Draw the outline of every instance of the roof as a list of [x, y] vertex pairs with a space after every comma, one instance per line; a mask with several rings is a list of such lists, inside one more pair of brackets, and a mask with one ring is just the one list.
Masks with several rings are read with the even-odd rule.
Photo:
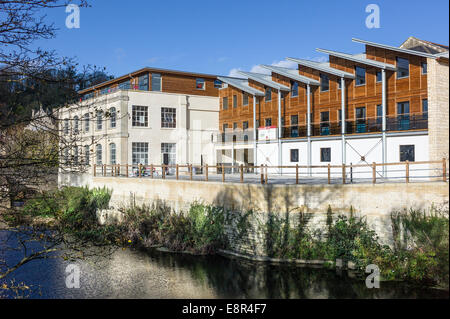
[[365, 54], [357, 54], [355, 55], [343, 53], [335, 51], [328, 50], [317, 48], [316, 50], [319, 52], [325, 53], [330, 55], [348, 60], [359, 63], [379, 68], [389, 70], [395, 71], [396, 67], [393, 65], [380, 62], [369, 59], [367, 59]]
[[320, 82], [316, 80], [300, 75], [299, 76], [298, 70], [297, 70], [281, 67], [266, 65], [261, 65], [261, 67], [265, 68], [272, 71], [273, 72], [281, 75], [294, 80], [297, 81], [310, 85], [320, 85]]
[[279, 90], [290, 91], [290, 88], [286, 86], [273, 81], [272, 80], [270, 75], [263, 74], [259, 73], [248, 72], [238, 71], [238, 73], [239, 73], [250, 79], [265, 85], [266, 86]]
[[444, 52], [436, 54], [434, 55], [438, 58], [445, 58], [449, 59], [449, 51], [445, 52]]
[[437, 58], [432, 54], [418, 51], [414, 50], [406, 49], [388, 45], [382, 44], [377, 43], [359, 39], [353, 38], [352, 37], [352, 41], [361, 43], [375, 47], [377, 47], [385, 49], [399, 52], [412, 55], [420, 56], [428, 58]]
[[449, 50], [449, 49], [448, 45], [444, 45], [416, 38], [417, 37], [411, 36], [399, 46], [400, 48], [423, 52], [433, 54], [441, 53]]
[[252, 95], [261, 96], [265, 96], [264, 92], [258, 90], [248, 85], [248, 81], [247, 79], [243, 79], [219, 76], [217, 79], [234, 87]]
[[140, 69], [131, 73], [121, 76], [105, 82], [100, 83], [96, 85], [79, 91], [78, 93], [82, 94], [87, 92], [107, 86], [114, 83], [120, 82], [128, 78], [130, 78], [143, 73], [150, 72], [154, 72], [167, 73], [179, 75], [195, 76], [207, 78], [217, 78], [217, 75], [206, 74], [183, 71], [164, 69], [160, 68], [146, 67], [141, 69]]
[[307, 60], [295, 58], [289, 58], [288, 56], [287, 60], [293, 61], [301, 65], [308, 67], [327, 73], [340, 77], [355, 79], [355, 75], [352, 74], [335, 68], [330, 67], [330, 65], [328, 62], [324, 62], [324, 63]]

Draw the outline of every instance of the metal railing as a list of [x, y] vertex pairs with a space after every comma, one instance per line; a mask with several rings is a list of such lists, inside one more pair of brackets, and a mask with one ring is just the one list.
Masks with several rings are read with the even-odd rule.
[[306, 166], [302, 165], [278, 166], [261, 165], [257, 166], [249, 165], [231, 165], [227, 164], [209, 165], [194, 165], [190, 164], [184, 165], [145, 165], [141, 164], [135, 165], [105, 165], [93, 165], [93, 177], [109, 177], [165, 179], [207, 181], [254, 183], [268, 184], [269, 182], [277, 184], [339, 184], [362, 183], [402, 182], [409, 183], [413, 181], [448, 181], [448, 159], [443, 159], [439, 161], [404, 162], [394, 163], [371, 163], [344, 165], [322, 165]]

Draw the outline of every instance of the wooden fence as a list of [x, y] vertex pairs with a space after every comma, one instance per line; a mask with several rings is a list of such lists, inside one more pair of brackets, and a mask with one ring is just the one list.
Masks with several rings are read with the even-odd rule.
[[[280, 181], [280, 175], [285, 179], [290, 177], [295, 178], [295, 184], [300, 184], [303, 177], [310, 180], [315, 177], [308, 173], [299, 173], [302, 169], [309, 172], [315, 169], [319, 169], [323, 170], [314, 175], [326, 176], [326, 181], [321, 181], [332, 185], [332, 181], [344, 184], [352, 183], [359, 178], [354, 176], [362, 173], [355, 171], [359, 168], [370, 169], [364, 172], [365, 176], [372, 176], [363, 178], [364, 182], [371, 182], [374, 184], [381, 180], [385, 181], [391, 179], [402, 180], [408, 184], [412, 178], [418, 178], [410, 173], [416, 165], [433, 165], [433, 167], [423, 168], [419, 170], [426, 171], [432, 171], [436, 174], [432, 175], [419, 176], [426, 179], [441, 180], [447, 183], [447, 160], [443, 159], [440, 161], [405, 162], [395, 163], [380, 163], [349, 165], [330, 165], [304, 166], [300, 165], [290, 166], [273, 166], [263, 165], [257, 166], [233, 165], [226, 165], [222, 164], [211, 166], [207, 164], [203, 165], [194, 165], [190, 164], [184, 165], [134, 165], [122, 164], [108, 165], [106, 164], [93, 166], [93, 173], [94, 177], [98, 176], [150, 178], [160, 178], [165, 179], [169, 176], [174, 176], [176, 180], [183, 179], [194, 180], [194, 176], [202, 176], [201, 180], [206, 181], [210, 181], [213, 174], [215, 180], [227, 182], [227, 175], [231, 175], [230, 181], [243, 183], [246, 182], [255, 182], [255, 175], [257, 183], [266, 184], [269, 182], [269, 177]], [[397, 176], [393, 177], [383, 176], [383, 170], [389, 175], [389, 167], [400, 167], [402, 175], [398, 176], [399, 170], [395, 170]], [[290, 173], [282, 173], [282, 169], [290, 169]], [[248, 176], [252, 176], [251, 180]]]

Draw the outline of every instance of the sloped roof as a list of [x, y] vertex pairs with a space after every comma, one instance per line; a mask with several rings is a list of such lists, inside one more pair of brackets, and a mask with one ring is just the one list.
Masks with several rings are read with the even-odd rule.
[[293, 61], [301, 65], [308, 67], [327, 73], [340, 77], [348, 78], [353, 79], [356, 77], [352, 74], [335, 68], [330, 67], [330, 66], [329, 62], [318, 62], [307, 60], [295, 58], [292, 58], [288, 57], [287, 60]]
[[248, 85], [248, 81], [247, 79], [243, 79], [227, 77], [219, 76], [217, 79], [232, 86], [245, 92], [252, 95], [261, 96], [265, 96], [264, 92], [258, 90]]
[[316, 86], [320, 85], [320, 82], [314, 79], [309, 78], [301, 75], [298, 72], [298, 70], [281, 67], [274, 66], [268, 65], [261, 65], [261, 67], [265, 68], [272, 71], [273, 72], [281, 75], [296, 81], [311, 85], [316, 85]]
[[239, 71], [237, 72], [243, 75], [249, 79], [253, 80], [264, 85], [272, 88], [286, 91], [290, 91], [290, 88], [284, 85], [278, 83], [272, 80], [270, 75], [263, 74], [259, 73], [247, 72]]

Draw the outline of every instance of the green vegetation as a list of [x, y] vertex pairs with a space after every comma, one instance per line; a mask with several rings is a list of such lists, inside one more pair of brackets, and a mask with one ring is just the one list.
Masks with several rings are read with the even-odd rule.
[[124, 218], [120, 225], [99, 226], [96, 213], [97, 209], [107, 208], [112, 194], [107, 188], [90, 190], [86, 188], [67, 187], [52, 193], [48, 193], [27, 202], [23, 211], [25, 215], [54, 217], [63, 231], [99, 244], [124, 244], [147, 248], [154, 247], [165, 247], [172, 251], [182, 251], [197, 254], [212, 254], [221, 249], [233, 249], [230, 241], [248, 243], [257, 235], [246, 238], [250, 231], [261, 232], [265, 241], [268, 256], [274, 258], [335, 261], [340, 258], [346, 265], [350, 260], [356, 267], [356, 271], [363, 276], [367, 265], [374, 264], [378, 266], [383, 280], [399, 280], [430, 285], [439, 285], [448, 289], [449, 271], [449, 213], [432, 208], [431, 212], [411, 210], [391, 213], [393, 243], [393, 247], [382, 245], [377, 234], [368, 225], [365, 219], [355, 216], [352, 207], [348, 215], [334, 216], [330, 206], [326, 213], [325, 227], [314, 230], [309, 225], [312, 215], [304, 212], [287, 213], [283, 216], [273, 213], [269, 214], [267, 222], [250, 221], [255, 215], [253, 211], [243, 212], [227, 211], [223, 208], [194, 202], [186, 212], [175, 213], [161, 202], [151, 206], [131, 206], [123, 210]]

